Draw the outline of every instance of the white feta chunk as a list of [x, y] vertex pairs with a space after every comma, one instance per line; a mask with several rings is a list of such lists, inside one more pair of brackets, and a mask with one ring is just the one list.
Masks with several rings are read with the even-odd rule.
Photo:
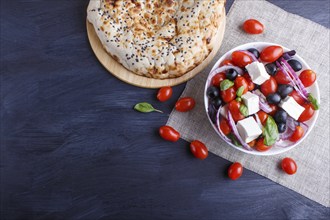
[[285, 110], [288, 114], [289, 115], [296, 120], [298, 120], [298, 119], [302, 113], [305, 109], [305, 108], [298, 104], [293, 97], [289, 96], [287, 96], [284, 100], [283, 99], [279, 105], [281, 108]]
[[221, 116], [225, 118], [226, 120], [227, 118], [228, 104], [226, 104], [221, 108], [220, 112]]
[[244, 141], [247, 143], [248, 143], [258, 138], [262, 133], [262, 131], [253, 117], [252, 116], [239, 121], [238, 121], [236, 126], [239, 133], [243, 141]]
[[256, 61], [249, 64], [245, 67], [248, 72], [250, 76], [252, 81], [256, 84], [260, 85], [264, 83], [264, 82], [270, 78], [270, 75], [267, 73], [265, 68], [263, 64], [257, 61]]
[[259, 96], [254, 94], [250, 92], [248, 92], [240, 97], [242, 98], [242, 99], [245, 105], [247, 106], [248, 110], [248, 114], [251, 115], [257, 113], [259, 110]]

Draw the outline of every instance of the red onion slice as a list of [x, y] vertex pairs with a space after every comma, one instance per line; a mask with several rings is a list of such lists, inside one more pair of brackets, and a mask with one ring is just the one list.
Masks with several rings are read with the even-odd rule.
[[217, 112], [216, 119], [216, 123], [217, 129], [224, 140], [228, 143], [228, 142], [231, 143], [231, 140], [221, 131], [220, 126], [220, 114], [222, 107], [221, 105]]
[[258, 60], [254, 55], [254, 54], [246, 50], [239, 50], [239, 51], [244, 53], [252, 58], [253, 61], [258, 61]]
[[308, 100], [308, 92], [305, 87], [302, 83], [300, 79], [299, 78], [299, 77], [289, 64], [288, 64], [286, 60], [282, 58], [280, 58], [280, 60], [281, 64], [289, 70], [288, 73], [291, 74], [292, 77], [295, 83], [301, 91], [302, 92], [304, 96], [302, 97], [307, 100]]
[[265, 112], [265, 113], [269, 113], [273, 110], [272, 109], [264, 98], [260, 93], [256, 92], [256, 90], [252, 91], [252, 93], [259, 96], [259, 108]]
[[291, 77], [291, 76], [285, 68], [277, 61], [276, 60], [276, 64], [278, 68], [280, 68], [281, 71], [285, 74], [286, 74], [287, 78], [290, 80], [291, 84], [299, 94], [300, 96], [306, 100], [308, 100], [308, 99], [296, 84], [294, 80]]

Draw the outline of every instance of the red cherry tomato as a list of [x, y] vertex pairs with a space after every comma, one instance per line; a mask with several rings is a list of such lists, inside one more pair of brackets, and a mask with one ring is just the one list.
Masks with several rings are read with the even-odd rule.
[[275, 93], [277, 91], [278, 85], [275, 79], [273, 78], [275, 77], [271, 77], [261, 85], [261, 91], [266, 97], [270, 94]]
[[313, 107], [311, 103], [306, 103], [302, 105], [305, 109], [302, 113], [298, 119], [299, 122], [304, 122], [310, 119], [311, 119], [314, 114], [315, 110], [314, 111]]
[[162, 102], [167, 101], [171, 97], [173, 92], [171, 87], [167, 86], [168, 87], [164, 87], [160, 88], [157, 94], [157, 99]]
[[302, 127], [300, 126], [296, 126], [296, 128], [294, 132], [290, 138], [288, 139], [293, 142], [298, 142], [296, 141], [300, 140], [304, 133], [304, 131]]
[[262, 125], [264, 125], [265, 124], [268, 117], [268, 114], [261, 110], [257, 113], [257, 114]]
[[224, 135], [228, 135], [231, 131], [231, 127], [230, 127], [228, 122], [225, 118], [221, 118], [220, 124], [220, 128]]
[[224, 66], [229, 65], [233, 66], [233, 64], [231, 60], [227, 59], [223, 61], [220, 66]]
[[236, 122], [245, 118], [243, 114], [239, 111], [241, 103], [235, 100], [232, 100], [228, 105], [228, 109], [232, 115], [233, 118], [235, 122]]
[[246, 80], [248, 84], [248, 91], [252, 91], [255, 87], [255, 85], [252, 80], [249, 74], [248, 73], [244, 73], [243, 76]]
[[295, 174], [297, 170], [297, 165], [295, 161], [291, 158], [286, 157], [286, 158], [283, 159], [281, 163], [281, 166], [283, 170], [284, 171], [288, 174], [291, 175]]
[[249, 64], [253, 62], [253, 60], [250, 56], [245, 53], [241, 51], [234, 51], [232, 54], [232, 60], [233, 64], [242, 68]]
[[283, 48], [280, 46], [268, 46], [261, 51], [260, 55], [260, 59], [264, 62], [273, 62], [275, 61], [283, 55]]
[[220, 72], [222, 73], [219, 73], [214, 76], [213, 77], [211, 81], [212, 85], [217, 87], [218, 89], [222, 80], [226, 79], [226, 76], [224, 72]]
[[268, 146], [264, 144], [264, 138], [262, 137], [263, 138], [259, 138], [256, 143], [256, 147], [255, 147], [257, 151], [263, 152], [268, 150], [273, 146]]
[[258, 21], [258, 20], [253, 19], [249, 19], [244, 22], [243, 27], [244, 31], [249, 34], [261, 34], [263, 32], [264, 28], [263, 24]]
[[237, 76], [234, 82], [235, 83], [235, 87], [237, 91], [242, 85], [244, 88], [243, 94], [245, 94], [248, 90], [248, 84], [246, 79], [242, 76]]
[[238, 162], [236, 162], [232, 164], [231, 165], [228, 170], [228, 175], [230, 179], [235, 180], [241, 177], [241, 176], [243, 172], [243, 166]]
[[269, 104], [270, 108], [271, 106], [272, 111], [268, 113], [269, 115], [273, 116], [276, 112], [278, 110], [278, 106], [274, 104]]
[[180, 137], [180, 133], [178, 132], [173, 128], [169, 126], [161, 126], [159, 129], [159, 133], [162, 138], [168, 141], [174, 142], [178, 141]]
[[193, 109], [195, 105], [195, 100], [193, 98], [189, 97], [183, 97], [185, 98], [181, 98], [176, 102], [175, 107], [175, 109], [180, 112], [185, 112], [189, 111]]
[[304, 70], [299, 76], [300, 79], [305, 87], [309, 87], [310, 86], [314, 83], [316, 79], [316, 75], [314, 71], [310, 70]]
[[293, 97], [296, 102], [301, 105], [302, 105], [306, 102], [305, 101], [301, 96], [296, 90], [294, 90], [288, 95], [292, 97]]
[[252, 141], [248, 143], [247, 143], [250, 147], [254, 148], [256, 143], [256, 140], [254, 140]]
[[220, 92], [221, 97], [224, 102], [228, 103], [236, 98], [236, 89], [235, 91], [234, 87], [232, 87], [228, 89]]
[[193, 155], [197, 158], [201, 159], [201, 160], [205, 159], [208, 155], [208, 150], [206, 146], [201, 142], [197, 140], [194, 140], [190, 145], [190, 149]]
[[275, 79], [278, 84], [289, 84], [291, 82], [289, 78], [284, 74], [286, 73], [284, 73], [280, 70], [278, 70], [278, 71], [274, 76]]

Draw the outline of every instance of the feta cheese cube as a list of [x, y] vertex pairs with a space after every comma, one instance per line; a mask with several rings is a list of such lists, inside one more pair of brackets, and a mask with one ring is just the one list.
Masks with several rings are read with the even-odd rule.
[[226, 104], [221, 108], [220, 112], [221, 116], [225, 118], [226, 120], [227, 118], [228, 104]]
[[259, 96], [254, 94], [250, 92], [248, 92], [240, 97], [242, 98], [242, 99], [245, 105], [247, 106], [248, 110], [248, 114], [251, 115], [257, 113], [259, 110]]
[[262, 131], [253, 117], [252, 116], [239, 121], [238, 121], [236, 126], [239, 133], [243, 141], [244, 141], [247, 143], [248, 143], [254, 140], [259, 137], [262, 133]]
[[245, 68], [246, 68], [251, 78], [254, 83], [260, 85], [264, 83], [264, 82], [270, 78], [270, 75], [267, 73], [265, 68], [263, 64], [257, 61], [256, 61], [252, 63], [247, 65]]
[[296, 120], [298, 120], [298, 119], [302, 113], [305, 109], [305, 108], [298, 104], [295, 100], [295, 99], [290, 96], [287, 96], [284, 100], [283, 99], [279, 105], [279, 106], [287, 112], [290, 116]]

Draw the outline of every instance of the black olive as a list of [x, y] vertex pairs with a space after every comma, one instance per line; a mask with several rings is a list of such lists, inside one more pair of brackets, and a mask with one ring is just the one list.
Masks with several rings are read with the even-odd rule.
[[260, 57], [260, 54], [258, 50], [254, 48], [251, 48], [247, 50], [254, 55], [257, 59]]
[[212, 99], [216, 97], [219, 97], [220, 93], [220, 92], [219, 88], [215, 87], [216, 86], [212, 86], [208, 88], [206, 94], [207, 92], [207, 96]]
[[287, 119], [288, 115], [287, 114], [283, 109], [279, 109], [274, 115], [274, 120], [278, 123], [285, 123]]
[[265, 65], [265, 68], [268, 74], [272, 76], [274, 76], [276, 74], [277, 70], [277, 68], [275, 64], [273, 63], [269, 63]]
[[293, 87], [289, 85], [288, 85], [280, 84], [282, 85], [278, 85], [278, 89], [277, 91], [280, 95], [283, 100], [286, 97], [293, 91]]
[[278, 130], [279, 133], [283, 133], [286, 129], [286, 123], [279, 123], [277, 124]]
[[273, 104], [279, 104], [281, 100], [281, 96], [277, 93], [273, 93], [269, 95], [268, 94], [267, 99], [268, 103]]
[[234, 69], [230, 68], [232, 69], [228, 69], [225, 73], [227, 79], [231, 80], [235, 80], [238, 75], [238, 72]]
[[220, 109], [218, 108], [222, 105], [222, 101], [220, 97], [216, 97], [211, 100], [211, 104], [213, 105], [215, 109]]
[[292, 68], [295, 72], [297, 72], [301, 70], [302, 68], [302, 64], [298, 61], [294, 59], [292, 59], [288, 61], [288, 63]]

